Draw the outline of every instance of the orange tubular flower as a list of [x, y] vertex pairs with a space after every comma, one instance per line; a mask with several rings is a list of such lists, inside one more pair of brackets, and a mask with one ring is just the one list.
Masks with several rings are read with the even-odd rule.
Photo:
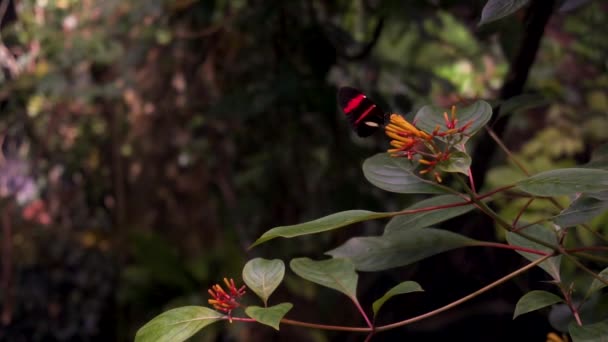
[[208, 300], [209, 305], [210, 304], [217, 310], [225, 312], [229, 317], [232, 323], [231, 314], [232, 310], [237, 309], [240, 305], [238, 301], [245, 293], [245, 285], [239, 288], [237, 288], [233, 279], [228, 280], [227, 278], [224, 278], [224, 282], [228, 290], [226, 291], [218, 284], [212, 286], [208, 291], [208, 292], [212, 298]]
[[[457, 127], [459, 123], [456, 114], [456, 107], [452, 106], [450, 115], [445, 111], [443, 117], [445, 121], [445, 130], [441, 132], [441, 128], [438, 124], [431, 134], [421, 130], [398, 114], [391, 114], [389, 123], [385, 127], [385, 134], [392, 139], [390, 143], [391, 147], [388, 151], [392, 157], [406, 157], [411, 160], [417, 155], [420, 156], [417, 162], [425, 167], [418, 172], [422, 175], [433, 172], [432, 173], [437, 182], [442, 182], [442, 178], [438, 172], [434, 171], [438, 164], [449, 160], [451, 156], [451, 150], [460, 139], [454, 140], [450, 138], [457, 135], [463, 135], [465, 130], [469, 128], [473, 122], [471, 121], [461, 127]], [[435, 141], [435, 138], [447, 138], [440, 141]], [[445, 147], [438, 147], [447, 144]]]

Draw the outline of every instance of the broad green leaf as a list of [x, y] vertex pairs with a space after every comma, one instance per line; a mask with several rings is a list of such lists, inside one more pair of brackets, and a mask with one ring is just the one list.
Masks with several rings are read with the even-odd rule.
[[[442, 222], [465, 213], [475, 208], [471, 204], [456, 207], [440, 209], [411, 214], [396, 216], [389, 221], [385, 228], [384, 235], [389, 234], [403, 230], [407, 230], [426, 227]], [[419, 202], [407, 208], [406, 210], [413, 210], [422, 208], [426, 208], [466, 202], [464, 199], [453, 195], [440, 195]]]
[[[558, 240], [557, 236], [553, 230], [544, 226], [536, 224], [521, 230], [521, 233], [547, 243], [554, 245], [558, 245]], [[506, 236], [507, 240], [510, 245], [519, 246], [550, 253], [554, 251], [550, 248], [529, 240], [524, 237], [512, 232], [508, 232]], [[555, 280], [560, 281], [560, 273], [561, 255], [559, 255], [542, 262], [539, 266], [552, 276]], [[535, 261], [543, 256], [526, 252], [516, 251], [521, 255], [531, 261]]]
[[548, 171], [537, 174], [521, 181], [517, 184], [519, 189], [533, 195], [542, 196], [549, 196], [568, 195], [581, 192], [598, 192], [608, 190], [608, 171], [595, 169], [575, 168], [567, 168]]
[[471, 164], [471, 157], [467, 153], [459, 151], [455, 151], [450, 153], [450, 157], [448, 160], [440, 162], [437, 166], [439, 170], [450, 173], [455, 172], [459, 172], [468, 175], [468, 171]]
[[525, 5], [530, 1], [528, 0], [488, 0], [488, 1], [482, 10], [481, 19], [478, 26], [500, 19], [509, 15], [516, 11]]
[[574, 322], [570, 324], [569, 329], [570, 334], [574, 342], [608, 342], [608, 320], [604, 320], [604, 321], [596, 323], [579, 326]]
[[406, 281], [397, 285], [388, 291], [387, 290], [386, 294], [374, 302], [372, 307], [373, 307], [374, 316], [378, 315], [378, 312], [385, 302], [387, 301], [395, 295], [404, 294], [412, 292], [419, 292], [424, 291], [418, 283], [413, 281]]
[[530, 291], [520, 298], [516, 305], [513, 318], [514, 319], [518, 316], [530, 312], [535, 311], [548, 306], [561, 302], [564, 302], [562, 298], [552, 293], [544, 291], [534, 290], [536, 291]]
[[[459, 128], [471, 122], [473, 123], [463, 132], [470, 136], [474, 135], [477, 131], [485, 126], [491, 118], [492, 114], [492, 107], [485, 101], [480, 100], [466, 107], [457, 109], [457, 115], [458, 123], [455, 127]], [[447, 112], [451, 115], [450, 110], [436, 106], [428, 105], [421, 108], [417, 113], [414, 120], [418, 128], [428, 132], [433, 132], [438, 125], [441, 131], [447, 130], [445, 124], [444, 113]], [[461, 142], [464, 143], [466, 139]]]
[[298, 258], [291, 260], [290, 265], [292, 271], [302, 278], [326, 287], [332, 288], [345, 294], [352, 299], [356, 299], [356, 291], [358, 275], [355, 271], [355, 267], [352, 262], [346, 259], [339, 259], [337, 258], [319, 261], [315, 261], [308, 258]]
[[269, 297], [279, 285], [282, 281], [285, 273], [285, 267], [283, 261], [278, 259], [268, 260], [260, 258], [256, 258], [251, 260], [244, 266], [242, 274], [243, 279], [247, 286], [261, 298], [266, 306]]
[[382, 213], [363, 210], [349, 210], [342, 212], [335, 213], [312, 221], [294, 225], [276, 227], [267, 231], [250, 246], [250, 248], [270, 240], [278, 237], [289, 238], [305, 235], [314, 234], [340, 228], [358, 222], [393, 216], [392, 213]]
[[505, 101], [500, 105], [499, 112], [499, 116], [503, 116], [507, 115], [521, 111], [542, 106], [548, 104], [549, 102], [546, 98], [539, 94], [520, 94], [522, 95], [515, 96]]
[[419, 229], [399, 231], [387, 235], [372, 237], [357, 237], [349, 239], [344, 245], [325, 253], [337, 258], [346, 258], [351, 260], [359, 271], [379, 271], [410, 264], [442, 252], [461, 247], [476, 245], [480, 242], [449, 231], [431, 228]]
[[270, 326], [279, 331], [279, 325], [282, 318], [292, 309], [293, 305], [290, 303], [283, 303], [267, 308], [256, 306], [250, 306], [244, 311], [248, 316], [253, 319], [260, 323]]
[[415, 169], [416, 165], [405, 157], [392, 157], [386, 153], [380, 153], [367, 159], [363, 165], [363, 170], [365, 178], [374, 185], [384, 190], [399, 193], [425, 193], [432, 194], [445, 193], [446, 191], [440, 186], [434, 182], [422, 178], [415, 174]]
[[[607, 286], [606, 284], [597, 279], [594, 279], [588, 290], [588, 294], [590, 294], [599, 290]], [[604, 279], [608, 280], [608, 267], [607, 267], [598, 274], [602, 279]]]
[[564, 228], [586, 223], [607, 210], [608, 210], [608, 200], [603, 200], [595, 198], [594, 196], [582, 195], [570, 204], [570, 206], [565, 209], [558, 215], [552, 219], [554, 223]]
[[186, 306], [167, 311], [159, 315], [140, 328], [136, 334], [135, 338], [135, 342], [161, 342], [165, 341], [170, 342], [175, 342], [184, 341], [206, 326], [223, 318], [224, 315], [208, 308], [197, 306]]

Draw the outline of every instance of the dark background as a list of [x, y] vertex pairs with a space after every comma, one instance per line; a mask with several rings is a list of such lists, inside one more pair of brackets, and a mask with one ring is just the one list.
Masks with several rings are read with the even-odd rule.
[[[536, 1], [504, 19], [478, 28], [483, 1], [461, 1], [185, 0], [120, 1], [116, 0], [1, 0], [0, 89], [2, 157], [0, 169], [2, 265], [0, 341], [129, 341], [144, 323], [169, 308], [182, 305], [207, 305], [207, 288], [228, 276], [240, 281], [241, 268], [248, 259], [259, 256], [288, 260], [302, 255], [317, 258], [353, 236], [380, 234], [383, 222], [369, 222], [333, 232], [287, 240], [274, 240], [249, 251], [246, 246], [271, 227], [298, 223], [337, 211], [357, 208], [384, 211], [400, 209], [423, 197], [394, 195], [375, 188], [364, 179], [360, 166], [364, 159], [389, 147], [382, 133], [364, 140], [353, 135], [336, 104], [337, 86], [356, 86], [386, 108], [406, 115], [429, 103], [450, 107], [483, 98], [496, 106], [520, 93], [529, 95], [518, 112], [492, 121], [491, 126], [532, 172], [587, 162], [592, 149], [608, 138], [608, 29], [606, 25], [608, 6], [602, 1]], [[470, 248], [442, 254], [411, 266], [375, 274], [361, 273], [358, 291], [364, 308], [401, 280], [418, 281], [426, 292], [398, 297], [386, 304], [378, 323], [393, 322], [435, 309], [476, 290], [523, 265], [526, 261], [510, 251]], [[543, 341], [552, 328], [544, 310], [511, 320], [514, 304], [526, 290], [547, 288], [542, 270], [535, 270], [442, 315], [374, 337], [379, 341]], [[353, 305], [340, 295], [307, 282], [289, 272], [274, 300], [294, 302], [290, 318], [329, 324], [364, 325]], [[192, 339], [199, 341], [361, 341], [363, 336], [282, 326], [280, 334], [260, 325], [217, 323]], [[488, 189], [521, 177], [487, 135], [481, 133], [473, 142], [474, 173], [479, 186]], [[491, 222], [470, 214], [441, 226], [475, 238], [502, 240]], [[498, 211], [512, 219], [523, 202], [513, 199], [498, 202]], [[524, 219], [532, 220], [548, 213], [547, 203], [534, 205]], [[601, 227], [604, 216], [593, 223]]]

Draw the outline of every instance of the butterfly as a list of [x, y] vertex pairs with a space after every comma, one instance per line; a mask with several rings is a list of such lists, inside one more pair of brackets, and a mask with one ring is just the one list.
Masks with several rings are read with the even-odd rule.
[[378, 106], [363, 93], [357, 89], [350, 87], [341, 87], [338, 91], [338, 102], [342, 110], [346, 116], [353, 130], [361, 137], [366, 137], [371, 135], [376, 132], [379, 128], [385, 125], [387, 116]]

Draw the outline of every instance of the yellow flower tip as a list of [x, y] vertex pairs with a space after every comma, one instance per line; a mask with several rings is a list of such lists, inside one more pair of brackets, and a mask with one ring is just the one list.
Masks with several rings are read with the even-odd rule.
[[419, 162], [421, 164], [427, 165], [431, 165], [431, 162], [424, 159], [420, 159]]
[[562, 339], [560, 336], [553, 332], [551, 332], [547, 334], [547, 338], [546, 342], [567, 342], [567, 340]]
[[440, 176], [438, 172], [434, 172], [434, 175], [437, 182], [440, 183], [442, 182], [442, 178]]
[[423, 169], [425, 170], [422, 170], [418, 173], [422, 175], [423, 175], [429, 172], [431, 170], [427, 169]]
[[456, 106], [454, 105], [453, 104], [451, 108], [452, 120], [455, 120], [456, 118]]

